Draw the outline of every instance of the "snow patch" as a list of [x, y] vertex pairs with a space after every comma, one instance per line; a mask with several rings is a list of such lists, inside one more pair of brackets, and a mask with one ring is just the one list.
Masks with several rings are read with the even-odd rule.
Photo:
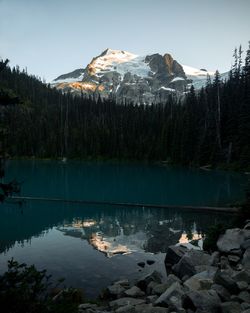
[[174, 89], [162, 86], [163, 87], [161, 87], [157, 90], [164, 90], [172, 92], [176, 92], [176, 90]]
[[181, 77], [177, 77], [173, 79], [170, 83], [176, 82], [179, 81], [185, 81], [185, 79]]

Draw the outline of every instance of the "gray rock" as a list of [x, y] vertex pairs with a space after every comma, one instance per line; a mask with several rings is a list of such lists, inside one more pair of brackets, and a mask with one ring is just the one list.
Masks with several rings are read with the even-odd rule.
[[242, 291], [238, 294], [238, 298], [242, 301], [240, 302], [245, 302], [250, 303], [250, 293], [247, 291]]
[[182, 257], [188, 250], [186, 247], [182, 246], [169, 246], [166, 255], [165, 260], [165, 264], [169, 264], [172, 265], [177, 264]]
[[221, 313], [240, 313], [241, 311], [241, 307], [239, 303], [235, 302], [225, 302], [221, 304]]
[[97, 308], [97, 305], [96, 304], [88, 303], [82, 303], [84, 304], [80, 304], [78, 307], [78, 310], [85, 310], [91, 308], [89, 309], [96, 308]]
[[250, 269], [250, 248], [248, 248], [244, 253], [242, 261], [242, 264], [245, 269]]
[[160, 283], [161, 283], [162, 279], [162, 276], [159, 272], [155, 271], [151, 272], [153, 273], [148, 274], [140, 279], [136, 284], [141, 290], [146, 291], [148, 284], [153, 281], [153, 282]]
[[152, 290], [152, 293], [155, 294], [159, 295], [166, 291], [173, 283], [177, 282], [181, 283], [181, 280], [179, 278], [172, 274], [171, 274], [169, 275], [168, 275], [164, 283], [155, 285]]
[[237, 272], [232, 275], [232, 279], [237, 282], [242, 281], [244, 281], [248, 283], [249, 285], [250, 283], [250, 270], [249, 270], [244, 269], [239, 272]]
[[186, 281], [185, 280], [184, 286], [186, 286], [190, 291], [193, 290], [206, 290], [210, 289], [213, 283], [213, 280], [209, 279], [203, 279], [195, 277], [197, 275], [194, 275]]
[[151, 281], [147, 286], [146, 292], [147, 294], [151, 294], [152, 292], [154, 287], [158, 285], [159, 285], [159, 284], [153, 281]]
[[216, 291], [220, 298], [224, 303], [224, 301], [228, 301], [230, 300], [230, 296], [231, 296], [229, 292], [226, 288], [221, 285], [215, 284], [214, 283], [211, 287], [211, 289]]
[[145, 294], [141, 289], [136, 286], [134, 286], [124, 292], [126, 296], [133, 297], [141, 297], [145, 295]]
[[250, 222], [249, 222], [245, 225], [244, 229], [250, 230]]
[[200, 269], [195, 267], [198, 266], [210, 266], [211, 264], [212, 259], [210, 255], [202, 251], [196, 250], [190, 250], [183, 256], [177, 264], [172, 267], [173, 271], [177, 276], [181, 278], [186, 275], [190, 277], [196, 274], [197, 270], [204, 271], [204, 267], [200, 268]]
[[221, 256], [220, 261], [220, 268], [222, 269], [226, 269], [230, 268], [229, 261], [227, 257], [225, 256]]
[[250, 309], [250, 304], [245, 302], [244, 302], [242, 303], [241, 304], [241, 309], [244, 310]]
[[179, 282], [175, 282], [155, 301], [155, 305], [163, 306], [167, 307], [168, 306], [170, 302], [170, 298], [174, 296], [175, 297], [178, 299], [180, 299], [184, 294], [183, 288], [181, 286]]
[[168, 309], [163, 307], [156, 307], [149, 304], [141, 304], [143, 305], [139, 305], [135, 306], [135, 312], [138, 313], [168, 313]]
[[153, 295], [161, 295], [163, 293], [170, 287], [169, 284], [163, 283], [162, 284], [158, 284], [153, 287], [152, 292]]
[[239, 289], [237, 285], [235, 280], [233, 280], [229, 274], [227, 272], [218, 270], [216, 274], [215, 275], [214, 279], [215, 283], [221, 285], [226, 288], [229, 292], [235, 294], [239, 292]]
[[240, 257], [236, 255], [228, 255], [228, 259], [231, 264], [235, 265], [240, 261]]
[[241, 249], [243, 250], [247, 250], [246, 249], [250, 248], [250, 239], [245, 240], [241, 245]]
[[184, 282], [184, 286], [188, 287], [189, 290], [197, 290], [210, 289], [211, 285], [213, 284], [213, 280], [217, 270], [215, 267], [210, 267], [209, 270], [202, 272], [199, 273], [191, 277], [187, 280]]
[[250, 309], [248, 309], [242, 312], [243, 313], [250, 313]]
[[248, 238], [250, 234], [250, 230], [242, 230], [238, 228], [234, 228], [236, 229], [227, 229], [225, 233], [226, 234], [221, 235], [218, 240], [217, 243], [218, 250], [223, 253], [232, 254], [236, 254], [240, 253], [241, 244]]
[[125, 288], [128, 288], [130, 285], [128, 279], [125, 279], [117, 281], [113, 284], [117, 285], [116, 284], [120, 285]]
[[202, 290], [200, 291], [193, 291], [186, 294], [183, 303], [183, 307], [186, 309], [190, 309], [194, 311], [199, 309], [202, 312], [211, 313], [215, 313], [219, 312], [220, 303], [220, 299], [217, 294], [214, 290]]
[[135, 312], [135, 307], [131, 305], [127, 305], [123, 306], [119, 308], [114, 312], [118, 313], [135, 313], [136, 311]]
[[169, 310], [171, 313], [171, 310], [178, 312], [182, 309], [182, 301], [181, 297], [171, 296], [169, 300], [168, 299], [168, 304]]
[[249, 287], [248, 286], [247, 282], [243, 281], [239, 281], [237, 282], [236, 282], [239, 289], [240, 290], [245, 290]]
[[146, 299], [146, 303], [153, 303], [157, 300], [158, 296], [156, 295], [149, 295], [151, 296], [147, 296]]
[[107, 287], [107, 291], [110, 296], [116, 297], [123, 294], [125, 290], [125, 288], [118, 284], [115, 284]]
[[217, 251], [216, 251], [212, 253], [211, 258], [211, 265], [214, 266], [218, 266], [218, 264], [220, 261], [220, 253]]
[[117, 308], [128, 305], [132, 305], [133, 306], [145, 303], [145, 300], [141, 299], [137, 299], [129, 297], [124, 297], [119, 299], [111, 301], [109, 304], [111, 308]]

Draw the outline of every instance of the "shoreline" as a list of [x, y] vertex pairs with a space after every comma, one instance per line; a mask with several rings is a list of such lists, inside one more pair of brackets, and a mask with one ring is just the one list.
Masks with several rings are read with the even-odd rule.
[[[34, 161], [56, 161], [64, 163], [67, 163], [67, 161], [93, 162], [113, 163], [116, 164], [139, 164], [158, 165], [164, 167], [168, 167], [166, 166], [185, 168], [198, 170], [209, 171], [214, 170], [229, 171], [237, 173], [241, 173], [246, 175], [250, 175], [250, 168], [245, 168], [241, 169], [237, 167], [237, 165], [233, 164], [229, 165], [225, 164], [218, 164], [217, 166], [207, 165], [186, 165], [174, 163], [164, 160], [156, 160], [125, 158], [120, 158], [98, 157], [76, 157], [72, 158], [56, 157], [36, 157], [21, 156], [17, 157], [7, 157], [6, 160], [21, 160]], [[66, 159], [66, 161], [63, 160]]]
[[228, 228], [225, 233], [220, 235], [216, 243], [218, 248], [211, 253], [201, 250], [188, 249], [186, 246], [178, 246], [174, 245], [169, 247], [165, 256], [165, 265], [167, 276], [163, 277], [161, 273], [155, 270], [150, 273], [143, 276], [135, 281], [130, 281], [126, 278], [122, 280], [114, 282], [101, 293], [99, 299], [96, 299], [96, 303], [90, 302], [80, 304], [78, 308], [78, 313], [105, 313], [109, 312], [120, 313], [124, 312], [131, 313], [201, 313], [217, 313], [221, 312], [238, 313], [250, 313], [250, 222], [247, 222], [244, 228]]

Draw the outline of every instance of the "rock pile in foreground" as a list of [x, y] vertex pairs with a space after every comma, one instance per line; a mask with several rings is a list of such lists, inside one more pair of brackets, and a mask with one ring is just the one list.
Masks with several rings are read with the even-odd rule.
[[224, 234], [220, 236], [217, 242], [218, 250], [211, 255], [201, 250], [189, 250], [183, 246], [170, 246], [166, 254], [165, 263], [168, 275], [164, 280], [159, 272], [155, 271], [132, 283], [127, 280], [118, 281], [108, 287], [105, 293], [105, 303], [102, 307], [95, 304], [84, 303], [79, 306], [79, 313], [101, 313], [105, 312], [126, 313], [208, 313], [250, 313], [250, 222], [242, 229], [236, 228], [227, 230]]

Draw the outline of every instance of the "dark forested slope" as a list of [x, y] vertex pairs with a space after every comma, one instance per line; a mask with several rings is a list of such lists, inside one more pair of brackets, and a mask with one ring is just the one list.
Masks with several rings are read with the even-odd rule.
[[241, 59], [241, 51], [235, 53], [235, 63], [226, 82], [222, 81], [218, 72], [213, 82], [208, 80], [206, 87], [197, 92], [192, 88], [183, 101], [179, 101], [175, 96], [170, 96], [166, 103], [148, 106], [142, 105], [134, 105], [130, 103], [116, 104], [114, 100], [102, 100], [96, 95], [90, 98], [76, 97], [69, 94], [63, 94], [17, 68], [12, 69], [7, 66], [0, 74], [0, 102], [4, 103], [4, 95], [11, 94], [21, 99], [21, 104], [9, 106], [1, 106], [1, 117], [4, 128], [4, 145], [6, 153], [13, 157], [23, 156], [44, 158], [49, 157], [55, 158], [96, 157], [132, 159], [162, 160], [185, 165], [212, 165], [225, 164], [246, 169], [250, 163], [250, 50], [248, 49], [244, 63]]

